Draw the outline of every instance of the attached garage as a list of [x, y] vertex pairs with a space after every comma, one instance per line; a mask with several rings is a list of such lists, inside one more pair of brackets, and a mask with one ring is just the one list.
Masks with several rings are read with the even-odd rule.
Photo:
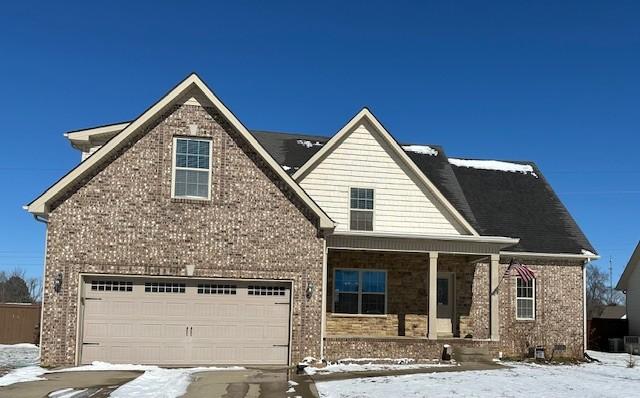
[[291, 286], [289, 282], [168, 278], [85, 276], [82, 283], [80, 346], [79, 363], [89, 363], [96, 361], [168, 365], [253, 364], [286, 365], [289, 361], [290, 318], [291, 308]]

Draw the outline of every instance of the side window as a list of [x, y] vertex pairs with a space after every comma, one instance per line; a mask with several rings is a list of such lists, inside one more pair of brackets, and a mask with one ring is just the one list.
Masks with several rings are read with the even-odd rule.
[[516, 284], [516, 319], [523, 320], [531, 320], [535, 319], [535, 279], [531, 279], [526, 283], [522, 278], [518, 277]]
[[373, 231], [374, 198], [374, 193], [373, 189], [361, 188], [350, 188], [350, 230]]
[[211, 151], [211, 140], [205, 139], [179, 138], [174, 138], [174, 163], [172, 193], [172, 197], [179, 198], [210, 199], [211, 161], [210, 157]]

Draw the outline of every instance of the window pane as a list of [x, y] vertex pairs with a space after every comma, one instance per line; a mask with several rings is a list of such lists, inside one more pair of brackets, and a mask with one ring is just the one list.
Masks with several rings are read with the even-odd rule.
[[534, 317], [533, 310], [533, 300], [527, 299], [517, 299], [517, 317], [520, 318], [532, 318]]
[[446, 278], [438, 278], [437, 281], [437, 303], [440, 304], [444, 305], [448, 305], [449, 287], [449, 280]]
[[358, 271], [336, 270], [335, 275], [336, 278], [335, 283], [335, 288], [336, 292], [358, 292], [359, 288], [359, 278]]
[[187, 171], [183, 170], [176, 170], [175, 175], [176, 182], [181, 183], [186, 183], [187, 179], [186, 175]]
[[198, 154], [199, 152], [199, 141], [193, 140], [188, 140], [187, 153], [190, 154]]
[[175, 196], [186, 196], [186, 183], [178, 182], [176, 182], [175, 186], [175, 190], [174, 192]]
[[377, 271], [364, 271], [363, 274], [363, 287], [361, 291], [371, 293], [385, 293], [385, 272]]
[[187, 152], [187, 141], [189, 140], [183, 139], [177, 139], [176, 141], [177, 145], [176, 152], [182, 154], [186, 154]]
[[209, 154], [209, 142], [207, 141], [200, 141], [199, 154], [202, 155], [208, 156]]
[[198, 159], [198, 168], [207, 169], [209, 168], [209, 157], [207, 156], [199, 156]]
[[362, 314], [384, 314], [385, 295], [381, 294], [362, 294]]
[[181, 154], [177, 154], [176, 157], [176, 167], [185, 167], [187, 166], [186, 155]]
[[336, 293], [335, 298], [335, 313], [349, 313], [354, 314], [358, 313], [358, 293]]
[[363, 211], [351, 210], [350, 229], [353, 230], [358, 230], [369, 231], [373, 230], [373, 212], [369, 211]]
[[186, 193], [187, 196], [197, 196], [198, 192], [197, 190], [198, 185], [196, 184], [187, 184]]
[[355, 188], [351, 188], [351, 208], [358, 209], [373, 209], [373, 189]]

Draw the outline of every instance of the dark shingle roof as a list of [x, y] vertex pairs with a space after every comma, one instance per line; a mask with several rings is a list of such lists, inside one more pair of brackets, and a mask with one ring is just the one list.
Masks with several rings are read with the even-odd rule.
[[[595, 253], [594, 249], [535, 164], [531, 162], [511, 162], [533, 166], [534, 174], [481, 169], [455, 166], [451, 164], [443, 149], [439, 146], [429, 145], [439, 153], [435, 156], [408, 151], [406, 153], [426, 176], [477, 231], [483, 235], [516, 237], [520, 238], [520, 243], [508, 250], [547, 253], [567, 253], [580, 254], [583, 249]], [[298, 140], [308, 141], [312, 144], [325, 144], [331, 137], [304, 134], [261, 131], [251, 131], [259, 142], [274, 158], [280, 165], [289, 167], [288, 172], [293, 173], [323, 147], [319, 145], [304, 146]]]

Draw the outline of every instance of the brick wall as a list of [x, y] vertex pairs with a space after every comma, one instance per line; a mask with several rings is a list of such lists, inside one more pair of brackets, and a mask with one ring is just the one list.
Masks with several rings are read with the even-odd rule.
[[[323, 243], [316, 227], [317, 220], [233, 128], [213, 109], [190, 105], [179, 105], [164, 114], [119, 153], [111, 155], [110, 161], [100, 171], [84, 180], [52, 208], [48, 229], [45, 284], [42, 362], [45, 366], [72, 364], [75, 360], [79, 272], [149, 275], [184, 276], [186, 264], [196, 264], [195, 276], [208, 277], [293, 279], [292, 351], [294, 362], [307, 355], [319, 357], [321, 318], [321, 288], [308, 301], [303, 294], [307, 281], [322, 287]], [[208, 137], [212, 139], [211, 201], [178, 200], [170, 198], [173, 139], [175, 135]], [[60, 271], [64, 276], [63, 290], [60, 294], [53, 292], [53, 279]]]

